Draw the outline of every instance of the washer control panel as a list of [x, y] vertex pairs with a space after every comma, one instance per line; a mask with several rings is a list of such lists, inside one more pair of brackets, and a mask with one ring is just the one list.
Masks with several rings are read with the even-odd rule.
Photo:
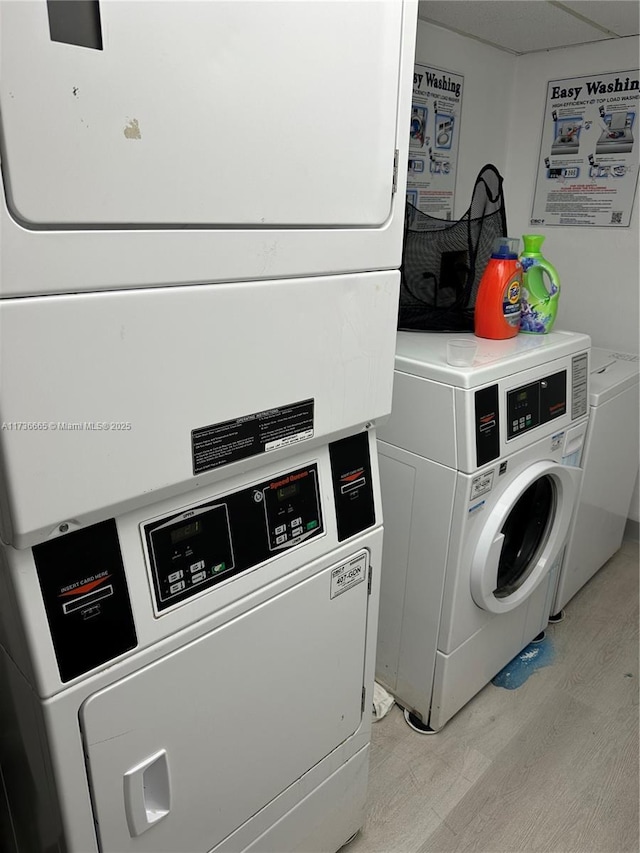
[[141, 525], [158, 613], [226, 579], [266, 561], [271, 557], [322, 533], [323, 525], [319, 494], [317, 465], [313, 464], [281, 475], [239, 491]]
[[538, 426], [565, 414], [567, 410], [567, 372], [563, 370], [554, 374], [508, 392], [507, 397], [507, 438], [510, 439]]

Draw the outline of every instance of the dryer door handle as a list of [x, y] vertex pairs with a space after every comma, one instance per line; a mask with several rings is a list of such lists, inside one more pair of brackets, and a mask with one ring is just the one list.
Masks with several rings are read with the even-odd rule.
[[129, 830], [132, 837], [139, 836], [169, 814], [170, 808], [170, 780], [167, 754], [165, 750], [161, 750], [129, 770], [124, 775], [124, 790], [125, 808]]

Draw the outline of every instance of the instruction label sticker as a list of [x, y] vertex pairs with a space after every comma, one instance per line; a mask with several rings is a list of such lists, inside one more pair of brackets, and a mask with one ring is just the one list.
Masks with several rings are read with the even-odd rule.
[[331, 570], [331, 577], [330, 598], [332, 599], [343, 593], [364, 581], [367, 570], [367, 559], [366, 554], [362, 554]]
[[493, 485], [494, 471], [493, 469], [477, 476], [472, 479], [472, 484], [471, 489], [470, 500], [474, 500], [481, 495], [491, 491]]
[[192, 445], [193, 471], [194, 475], [259, 454], [275, 450], [312, 438], [314, 434], [314, 399], [308, 399], [303, 401], [267, 410], [224, 422], [196, 429], [191, 432]]
[[587, 392], [588, 382], [588, 357], [587, 353], [572, 357], [572, 403], [571, 412], [572, 420], [587, 413], [588, 396]]
[[556, 451], [561, 447], [562, 443], [565, 433], [562, 432], [552, 436], [551, 441], [551, 451]]

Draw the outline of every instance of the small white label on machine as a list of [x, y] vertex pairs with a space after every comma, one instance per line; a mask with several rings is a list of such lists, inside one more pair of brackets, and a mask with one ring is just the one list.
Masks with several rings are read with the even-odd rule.
[[492, 490], [494, 475], [494, 469], [479, 475], [473, 478], [470, 497], [470, 500], [473, 500], [479, 496]]
[[367, 569], [367, 561], [366, 554], [362, 554], [331, 570], [331, 583], [330, 598], [332, 599], [352, 588], [365, 580]]

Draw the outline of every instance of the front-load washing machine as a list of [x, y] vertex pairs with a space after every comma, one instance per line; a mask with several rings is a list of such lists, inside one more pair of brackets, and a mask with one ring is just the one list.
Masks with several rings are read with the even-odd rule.
[[415, 726], [437, 731], [547, 625], [560, 566], [581, 488], [580, 456], [587, 424], [590, 340], [586, 335], [564, 332], [499, 341], [478, 340], [477, 356], [472, 367], [451, 367], [446, 360], [446, 343], [453, 335], [400, 332], [397, 341], [392, 416], [380, 431], [378, 445], [385, 524], [376, 679], [392, 692]]

